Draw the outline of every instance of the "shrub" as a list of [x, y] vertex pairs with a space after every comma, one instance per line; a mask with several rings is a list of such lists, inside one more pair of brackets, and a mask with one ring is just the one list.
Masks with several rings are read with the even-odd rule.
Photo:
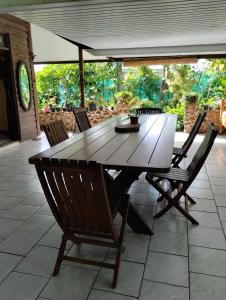
[[173, 114], [177, 114], [177, 131], [180, 131], [184, 129], [184, 119], [185, 109], [184, 104], [180, 103], [178, 103], [175, 108], [174, 106], [173, 108], [168, 106], [165, 108], [165, 112], [168, 113]]

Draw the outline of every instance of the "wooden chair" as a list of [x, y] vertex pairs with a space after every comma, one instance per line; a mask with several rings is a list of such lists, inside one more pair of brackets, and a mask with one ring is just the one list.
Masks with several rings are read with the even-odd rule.
[[92, 127], [91, 126], [91, 125], [88, 118], [86, 111], [83, 109], [82, 109], [78, 108], [80, 109], [75, 109], [74, 108], [73, 113], [75, 117], [77, 125], [78, 123], [78, 127], [80, 131], [81, 132], [82, 132]]
[[65, 128], [64, 124], [62, 120], [58, 121], [56, 121], [46, 125], [43, 125], [42, 127], [45, 133], [50, 146], [53, 146], [69, 138], [69, 136]]
[[196, 120], [196, 121], [187, 139], [181, 148], [174, 147], [173, 150], [173, 154], [174, 156], [172, 160], [173, 167], [177, 167], [178, 168], [180, 163], [182, 160], [182, 159], [186, 157], [187, 153], [191, 146], [199, 130], [206, 115], [206, 112], [201, 112]]
[[[59, 272], [62, 260], [73, 261], [80, 263], [109, 268], [114, 270], [112, 288], [116, 287], [120, 262], [124, 232], [127, 218], [129, 201], [129, 196], [125, 195], [116, 201], [110, 202], [107, 191], [102, 166], [95, 162], [51, 159], [47, 158], [37, 162], [36, 169], [47, 200], [52, 212], [55, 217], [58, 224], [63, 231], [62, 240], [53, 274], [55, 277]], [[71, 241], [77, 245], [84, 243], [107, 247], [117, 248], [117, 252], [115, 264], [69, 256], [64, 254], [67, 241]], [[117, 206], [120, 201], [125, 201], [126, 206], [119, 235], [113, 223], [113, 217], [117, 211]]]
[[[167, 173], [150, 172], [146, 174], [146, 180], [154, 187], [158, 190], [162, 197], [166, 199], [168, 203], [164, 208], [155, 215], [155, 218], [158, 218], [165, 214], [170, 208], [175, 207], [179, 211], [193, 224], [197, 225], [199, 224], [188, 212], [188, 200], [193, 204], [197, 203], [187, 194], [187, 190], [190, 186], [198, 174], [204, 163], [211, 149], [215, 139], [217, 135], [217, 130], [214, 129], [212, 125], [209, 125], [204, 139], [193, 158], [190, 164], [187, 169], [171, 168], [169, 172]], [[163, 187], [158, 181], [165, 179], [169, 182], [170, 186], [169, 190], [165, 191]], [[185, 210], [180, 204], [180, 198], [185, 195]], [[176, 194], [172, 194], [173, 191]]]
[[136, 113], [139, 114], [161, 114], [163, 112], [161, 108], [137, 108]]

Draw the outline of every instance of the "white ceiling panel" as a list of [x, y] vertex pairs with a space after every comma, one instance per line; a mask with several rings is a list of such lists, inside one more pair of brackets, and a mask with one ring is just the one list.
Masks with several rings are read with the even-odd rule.
[[[71, 2], [59, 1], [55, 1], [64, 3], [53, 3], [54, 1], [21, 0], [18, 6], [6, 7], [6, 1], [3, 1], [5, 7], [0, 10], [8, 12], [57, 34], [94, 49], [115, 49], [163, 47], [195, 45], [216, 45], [217, 51], [217, 44], [225, 44], [226, 38], [226, 0], [220, 0], [120, 0], [79, 0]], [[30, 3], [41, 3], [38, 5], [22, 5]]]
[[[32, 36], [33, 52], [35, 56], [34, 63], [53, 62], [71, 61], [71, 62], [79, 60], [78, 51], [78, 47], [54, 34], [38, 26], [31, 24], [31, 32]], [[92, 61], [97, 59], [96, 57], [89, 53], [84, 50], [83, 56], [84, 60]], [[97, 58], [101, 60], [106, 59], [105, 57], [101, 56]]]

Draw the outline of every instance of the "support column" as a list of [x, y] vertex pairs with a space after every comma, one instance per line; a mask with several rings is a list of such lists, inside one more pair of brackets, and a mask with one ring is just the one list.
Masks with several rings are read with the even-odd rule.
[[83, 49], [79, 47], [78, 50], [79, 48], [79, 67], [80, 81], [80, 85], [81, 101], [81, 107], [85, 108], [85, 87], [84, 72], [84, 68], [83, 53]]

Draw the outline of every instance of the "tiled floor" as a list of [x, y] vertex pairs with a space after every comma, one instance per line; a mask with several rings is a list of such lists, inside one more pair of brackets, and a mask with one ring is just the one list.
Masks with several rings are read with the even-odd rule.
[[[115, 290], [111, 290], [112, 271], [91, 266], [78, 265], [74, 263], [64, 262], [59, 274], [55, 279], [51, 277], [60, 242], [61, 232], [54, 219], [44, 197], [33, 166], [28, 164], [28, 157], [49, 147], [43, 135], [41, 140], [9, 145], [0, 149], [0, 300], [26, 300], [39, 299], [68, 300], [72, 299], [85, 300], [130, 300], [134, 299], [147, 300], [221, 300], [226, 299], [226, 243], [225, 239], [226, 225], [226, 137], [218, 137], [204, 167], [190, 189], [190, 194], [197, 200], [197, 204], [190, 207], [191, 213], [201, 224], [197, 227], [190, 225], [178, 212], [173, 209], [159, 220], [152, 219], [156, 209], [156, 200], [158, 196], [155, 190], [146, 183], [143, 175], [131, 188], [131, 200], [156, 233], [152, 238], [148, 236], [135, 234], [128, 227], [125, 236], [125, 242], [126, 250], [122, 257], [118, 286]], [[110, 261], [114, 258], [114, 251], [93, 246], [83, 245], [78, 248], [69, 243], [66, 248], [70, 253], [89, 258], [97, 258]], [[190, 152], [186, 164], [187, 164], [202, 138], [198, 136], [196, 142]], [[181, 144], [187, 135], [177, 132], [176, 143]], [[121, 220], [117, 217], [116, 224]]]

